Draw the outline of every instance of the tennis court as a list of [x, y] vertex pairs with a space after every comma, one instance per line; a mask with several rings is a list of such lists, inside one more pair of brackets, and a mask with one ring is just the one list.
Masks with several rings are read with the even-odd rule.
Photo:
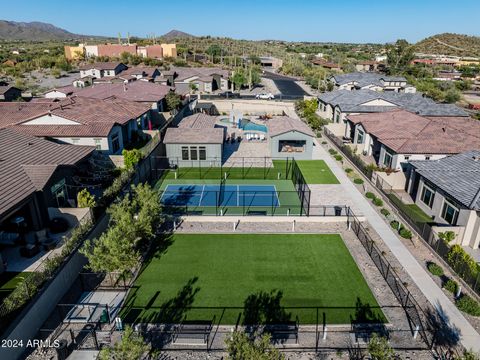
[[245, 206], [252, 207], [280, 207], [280, 202], [275, 185], [235, 185], [207, 184], [203, 185], [195, 184], [169, 184], [164, 190], [160, 200], [163, 205], [174, 206], [187, 206], [210, 207], [222, 206], [229, 207], [241, 207]]

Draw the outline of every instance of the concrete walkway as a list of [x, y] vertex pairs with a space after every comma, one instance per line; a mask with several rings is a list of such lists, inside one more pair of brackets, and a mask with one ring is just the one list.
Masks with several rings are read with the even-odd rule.
[[461, 344], [467, 349], [480, 353], [480, 336], [462, 314], [435, 283], [426, 271], [398, 238], [388, 225], [372, 207], [365, 197], [361, 194], [347, 176], [339, 164], [327, 152], [316, 140], [316, 145], [313, 152], [314, 159], [320, 159], [324, 160], [341, 183], [342, 192], [347, 195], [356, 203], [356, 207], [360, 209], [362, 214], [382, 239], [427, 299], [439, 312], [444, 314], [449, 323], [459, 331]]

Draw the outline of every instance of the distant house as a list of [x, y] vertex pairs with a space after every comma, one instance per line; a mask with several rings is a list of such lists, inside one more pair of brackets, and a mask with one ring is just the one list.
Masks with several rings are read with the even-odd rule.
[[315, 59], [311, 61], [312, 65], [317, 66], [319, 66], [329, 70], [337, 71], [341, 71], [341, 65], [336, 63], [330, 62], [322, 58], [318, 59]]
[[441, 81], [454, 81], [461, 80], [462, 73], [454, 70], [450, 71], [444, 70], [442, 70], [437, 72], [433, 78], [434, 80]]
[[97, 45], [97, 49], [98, 55], [96, 56], [116, 57], [120, 57], [123, 53], [127, 53], [133, 55], [137, 55], [137, 45], [135, 44], [100, 44], [102, 45]]
[[306, 125], [303, 121], [285, 116], [277, 116], [268, 120], [266, 124], [267, 126], [270, 146], [271, 158], [293, 158], [299, 160], [307, 160], [312, 159], [313, 146], [313, 142], [315, 135], [307, 124]]
[[216, 125], [216, 117], [200, 113], [183, 118], [176, 128], [168, 128], [165, 134], [163, 141], [166, 147], [166, 153], [169, 160], [170, 164], [180, 166], [203, 166], [207, 167], [214, 166], [220, 166], [222, 159], [222, 153], [225, 129]]
[[480, 149], [480, 123], [468, 117], [432, 117], [420, 116], [414, 113], [400, 109], [395, 109], [387, 112], [357, 115], [348, 115], [347, 120], [350, 124], [352, 144], [356, 146], [358, 152], [374, 158], [378, 166], [387, 168], [398, 169], [405, 168], [407, 162], [414, 160], [436, 160], [451, 155], [475, 149]]
[[48, 99], [58, 99], [65, 98], [74, 94], [76, 87], [71, 85], [67, 85], [69, 86], [60, 87], [51, 89], [43, 93], [43, 96]]
[[356, 70], [360, 72], [375, 72], [385, 67], [385, 65], [377, 61], [364, 61], [355, 65]]
[[344, 90], [338, 90], [324, 93], [318, 96], [319, 104], [318, 112], [320, 116], [335, 123], [344, 123], [347, 125], [345, 135], [348, 136], [350, 130], [346, 121], [347, 115], [384, 112], [398, 108], [404, 109], [418, 114], [424, 116], [448, 116], [465, 117], [469, 115], [460, 108], [452, 104], [439, 104], [431, 99], [416, 93], [381, 92], [368, 89], [354, 91]]
[[163, 57], [172, 58], [176, 58], [177, 56], [177, 51], [176, 44], [172, 43], [168, 44], [166, 43], [164, 43], [160, 45], [162, 49], [162, 51]]
[[95, 78], [92, 76], [85, 76], [85, 77], [74, 80], [72, 83], [73, 86], [76, 87], [82, 88], [85, 87], [92, 85]]
[[138, 66], [136, 67], [131, 67], [121, 72], [118, 76], [119, 77], [128, 81], [133, 79], [136, 80], [149, 81], [154, 82], [155, 78], [161, 75], [160, 70], [155, 67], [148, 67]]
[[82, 78], [90, 76], [99, 79], [105, 77], [113, 77], [117, 75], [128, 68], [127, 66], [120, 62], [99, 62], [92, 64], [87, 64], [80, 67], [80, 77]]
[[210, 93], [217, 90], [226, 91], [230, 89], [229, 72], [230, 71], [219, 68], [213, 68], [203, 67], [191, 68], [173, 67], [166, 71], [162, 71], [161, 76], [156, 78], [155, 82], [170, 86], [191, 86], [192, 84], [196, 86], [198, 91], [203, 92]]
[[283, 64], [283, 62], [281, 59], [270, 56], [261, 56], [260, 58], [259, 56], [261, 66], [266, 68], [277, 69], [281, 68]]
[[85, 48], [83, 44], [79, 44], [78, 46], [64, 46], [64, 54], [66, 59], [71, 60], [76, 60], [83, 59], [83, 58], [85, 54]]
[[51, 139], [61, 143], [92, 146], [106, 154], [119, 154], [126, 145], [136, 140], [139, 131], [149, 128], [150, 116], [149, 117], [150, 104], [143, 104], [124, 100], [113, 97], [103, 100], [74, 96], [60, 101], [53, 102], [15, 103], [0, 103], [0, 128], [7, 127], [27, 135]]
[[13, 86], [7, 86], [9, 85], [5, 86], [0, 86], [0, 101], [13, 101], [19, 98], [21, 98], [21, 90]]
[[5, 128], [0, 130], [0, 159], [2, 159], [0, 169], [0, 228], [7, 224], [16, 217], [23, 217], [29, 230], [40, 230], [47, 226], [49, 221], [48, 208], [69, 206], [70, 195], [66, 187], [72, 184], [72, 177], [79, 166], [89, 158], [95, 147], [63, 145], [34, 137], [17, 132], [12, 129]]
[[480, 244], [480, 151], [475, 150], [433, 161], [411, 161], [407, 189], [415, 200], [416, 204], [426, 213], [432, 217], [432, 221], [438, 224], [437, 232], [448, 231], [454, 231], [457, 235], [454, 243], [478, 249]]
[[341, 90], [353, 90], [368, 89], [378, 91], [386, 91], [412, 93], [416, 92], [416, 88], [408, 84], [406, 78], [397, 76], [389, 76], [375, 73], [355, 72], [351, 73], [334, 75], [328, 79], [334, 85], [334, 89]]

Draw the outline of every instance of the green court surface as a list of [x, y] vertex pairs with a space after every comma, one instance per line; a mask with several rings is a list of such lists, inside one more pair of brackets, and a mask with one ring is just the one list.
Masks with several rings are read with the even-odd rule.
[[[301, 208], [301, 203], [297, 192], [291, 180], [251, 180], [229, 179], [225, 181], [225, 185], [275, 185], [280, 206], [253, 207], [243, 206], [222, 206], [218, 207], [212, 206], [207, 207], [203, 206], [198, 206], [178, 207], [179, 211], [185, 212], [190, 214], [209, 215], [219, 214], [221, 209], [223, 215], [245, 215], [249, 214], [284, 215], [299, 215], [301, 212], [305, 214], [305, 209]], [[189, 185], [198, 185], [219, 184], [221, 180], [203, 179], [174, 179], [166, 178], [162, 181], [157, 182], [155, 187], [161, 194], [168, 185], [182, 184]]]
[[194, 167], [180, 167], [175, 171], [168, 171], [163, 178], [168, 179], [175, 179], [175, 172], [176, 172], [176, 179], [219, 179], [224, 178], [226, 173], [228, 179], [272, 179], [270, 180], [285, 179], [289, 177], [292, 161], [280, 160], [272, 160], [273, 166], [268, 166], [267, 160], [265, 160], [265, 166], [261, 167], [255, 167], [248, 165], [248, 158], [246, 162], [242, 164], [241, 162], [237, 163], [235, 167], [230, 166], [218, 167]]
[[385, 322], [386, 320], [373, 295], [340, 236], [334, 234], [173, 234], [159, 241], [157, 250], [145, 263], [128, 296], [120, 315], [125, 322], [178, 323], [186, 316], [190, 320], [213, 320], [217, 323], [230, 325], [288, 321], [298, 319], [301, 324], [323, 323], [323, 316], [327, 324], [349, 324], [353, 320], [365, 322]]
[[327, 165], [323, 160], [297, 160], [296, 162], [302, 173], [308, 185], [309, 184], [339, 184], [338, 180], [330, 169]]

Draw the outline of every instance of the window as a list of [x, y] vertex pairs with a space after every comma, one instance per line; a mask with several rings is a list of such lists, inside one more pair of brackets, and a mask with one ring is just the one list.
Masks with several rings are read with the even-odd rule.
[[189, 160], [189, 155], [188, 146], [187, 148], [186, 146], [181, 148], [182, 152], [182, 160]]
[[424, 184], [422, 189], [421, 196], [421, 201], [429, 207], [432, 208], [435, 192], [430, 188]]
[[96, 150], [100, 150], [102, 149], [101, 144], [101, 139], [94, 139], [94, 143], [95, 143]]
[[441, 216], [445, 221], [451, 225], [456, 225], [459, 210], [451, 204], [445, 200], [443, 206]]
[[425, 156], [425, 160], [429, 160], [432, 158], [429, 156]]
[[338, 123], [340, 120], [340, 115], [338, 112], [336, 115], [336, 120], [334, 120]]
[[197, 147], [190, 147], [190, 160], [198, 160], [197, 151]]
[[77, 145], [79, 143], [79, 139], [77, 138], [73, 138], [71, 139], [72, 143], [72, 144]]
[[357, 143], [359, 144], [363, 144], [364, 142], [365, 135], [363, 131], [359, 129], [357, 135]]
[[405, 162], [406, 160], [407, 162], [410, 158], [410, 155], [404, 155]]
[[120, 147], [119, 138], [118, 139], [118, 134], [116, 134], [112, 136], [112, 141], [111, 139], [112, 147], [112, 151], [113, 153], [117, 153], [119, 151]]
[[206, 160], [206, 147], [202, 146], [200, 147], [199, 148], [199, 159], [202, 160]]
[[392, 162], [393, 156], [389, 153], [386, 150], [385, 152], [383, 161], [383, 165], [387, 167], [387, 168], [391, 168], [392, 164]]

